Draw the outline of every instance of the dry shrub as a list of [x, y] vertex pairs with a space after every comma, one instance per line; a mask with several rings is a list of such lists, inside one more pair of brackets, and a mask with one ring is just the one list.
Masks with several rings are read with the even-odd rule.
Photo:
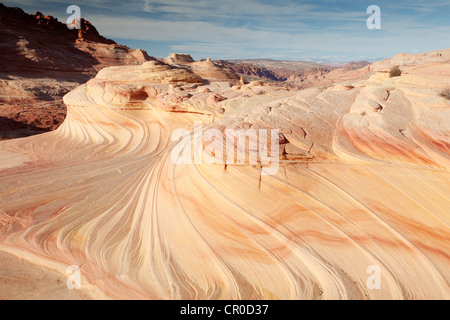
[[402, 72], [401, 71], [399, 67], [400, 66], [396, 66], [392, 67], [389, 74], [390, 76], [390, 78], [400, 76]]
[[440, 95], [445, 98], [445, 99], [450, 100], [450, 88], [448, 88], [444, 90]]

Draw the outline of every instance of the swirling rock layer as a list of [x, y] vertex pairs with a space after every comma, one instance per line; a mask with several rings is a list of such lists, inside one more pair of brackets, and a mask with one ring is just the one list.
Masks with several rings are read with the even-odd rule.
[[[95, 78], [64, 96], [69, 113], [63, 125], [53, 132], [0, 143], [0, 248], [63, 272], [68, 265], [80, 265], [85, 292], [100, 298], [98, 290], [110, 298], [192, 299], [446, 299], [450, 297], [449, 284], [450, 160], [449, 155], [450, 103], [438, 94], [450, 81], [450, 63], [421, 61], [404, 67], [402, 77], [389, 78], [386, 73], [378, 72], [366, 80], [335, 85], [326, 89], [312, 88], [298, 92], [254, 82], [240, 87], [219, 82], [203, 85], [196, 80], [197, 75], [152, 63], [139, 67], [117, 67], [104, 70]], [[279, 129], [280, 135], [279, 171], [273, 175], [261, 175], [261, 164], [226, 165], [199, 163], [174, 163], [172, 153], [184, 141], [170, 139], [177, 128], [193, 132], [195, 121], [202, 121], [203, 129], [214, 128], [222, 132], [228, 128]], [[380, 288], [368, 286], [371, 265], [380, 270]], [[194, 153], [204, 146], [193, 144]]]

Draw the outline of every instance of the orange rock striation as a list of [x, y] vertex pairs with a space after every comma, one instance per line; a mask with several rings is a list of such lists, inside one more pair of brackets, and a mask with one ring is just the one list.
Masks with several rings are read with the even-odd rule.
[[[69, 264], [81, 266], [84, 291], [94, 297], [127, 298], [164, 299], [449, 299], [450, 207], [450, 102], [439, 94], [450, 82], [450, 49], [422, 55], [400, 56], [372, 65], [367, 79], [342, 82], [328, 87], [291, 90], [258, 82], [232, 85], [228, 82], [205, 82], [195, 69], [176, 67], [182, 59], [174, 57], [173, 66], [154, 61], [138, 66], [110, 67], [99, 72], [96, 77], [63, 97], [68, 109], [67, 119], [56, 131], [31, 137], [0, 142], [0, 248], [63, 272]], [[215, 164], [174, 160], [174, 153], [194, 157], [205, 150], [205, 143], [185, 143], [193, 135], [195, 122], [202, 124], [201, 130], [216, 129], [221, 132], [231, 129], [279, 130], [279, 167], [276, 174], [262, 175], [262, 164]], [[402, 76], [389, 79], [388, 68], [402, 60]], [[370, 287], [370, 271], [375, 266], [380, 272], [379, 288]], [[176, 132], [185, 133], [173, 139]], [[184, 59], [183, 64], [195, 64]]]

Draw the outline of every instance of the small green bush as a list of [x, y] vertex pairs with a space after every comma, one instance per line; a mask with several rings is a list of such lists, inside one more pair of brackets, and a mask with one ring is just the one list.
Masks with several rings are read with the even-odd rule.
[[448, 88], [444, 90], [440, 95], [445, 98], [445, 99], [450, 100], [450, 88]]
[[401, 71], [399, 67], [400, 66], [395, 66], [390, 69], [390, 73], [389, 73], [391, 78], [394, 77], [400, 76], [402, 72]]

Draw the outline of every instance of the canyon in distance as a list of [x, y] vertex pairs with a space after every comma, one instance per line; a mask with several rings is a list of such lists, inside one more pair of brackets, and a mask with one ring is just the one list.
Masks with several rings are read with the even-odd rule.
[[[139, 49], [133, 49], [101, 36], [91, 23], [82, 19], [80, 29], [71, 29], [54, 18], [39, 12], [32, 14], [0, 4], [0, 192], [0, 299], [424, 299], [450, 299], [450, 48], [418, 54], [399, 53], [380, 62], [350, 62], [339, 67], [309, 62], [260, 59], [230, 60], [193, 59], [188, 53], [174, 53], [161, 59]], [[202, 123], [202, 129], [223, 133], [229, 130], [277, 130], [277, 173], [263, 176], [264, 162], [223, 163], [223, 141], [205, 139], [200, 143], [186, 139], [194, 135], [194, 123]], [[261, 137], [237, 140], [231, 151], [261, 152]], [[219, 164], [190, 161], [173, 162], [174, 154], [186, 159], [207, 151]], [[68, 266], [79, 267], [81, 289], [68, 289]], [[369, 286], [372, 269], [379, 270], [378, 287]], [[189, 134], [173, 138], [178, 129]], [[397, 76], [391, 73], [396, 66], [402, 71]]]

